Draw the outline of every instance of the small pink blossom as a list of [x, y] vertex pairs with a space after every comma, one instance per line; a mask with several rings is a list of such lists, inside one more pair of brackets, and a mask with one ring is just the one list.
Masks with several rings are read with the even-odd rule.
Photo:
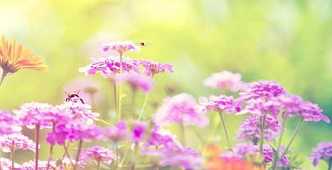
[[12, 134], [8, 135], [5, 135], [0, 137], [0, 147], [3, 152], [10, 152], [13, 150], [11, 149], [20, 150], [26, 150], [35, 151], [35, 143], [27, 137], [21, 134]]
[[128, 41], [124, 41], [122, 42], [113, 42], [106, 44], [103, 45], [102, 50], [104, 52], [108, 52], [110, 51], [115, 52], [119, 55], [121, 56], [128, 52], [135, 52], [139, 51], [140, 47], [138, 44]]
[[185, 125], [195, 125], [201, 127], [206, 126], [208, 123], [208, 119], [202, 107], [198, 105], [194, 97], [188, 94], [183, 93], [178, 95], [177, 95], [170, 98], [166, 98], [154, 116], [154, 121], [159, 125], [161, 125], [171, 123], [182, 123]]
[[236, 92], [243, 88], [244, 84], [241, 80], [241, 75], [237, 73], [233, 73], [228, 71], [221, 71], [223, 72], [215, 73], [213, 74], [204, 81], [204, 85], [208, 87], [220, 89], [224, 90], [228, 90], [234, 92]]
[[106, 138], [111, 140], [115, 142], [118, 142], [126, 138], [128, 133], [128, 128], [125, 122], [123, 121], [119, 121], [115, 126], [104, 129], [103, 133]]
[[133, 90], [140, 90], [144, 92], [145, 93], [150, 92], [153, 86], [153, 82], [152, 78], [138, 73], [136, 72], [127, 72], [129, 73], [125, 73], [119, 74], [116, 78], [116, 80], [119, 82], [126, 82], [130, 85]]
[[99, 162], [105, 163], [110, 165], [115, 158], [115, 157], [112, 151], [109, 149], [99, 146], [93, 146], [84, 150], [83, 151], [80, 158], [80, 162], [83, 164], [85, 164], [90, 161], [93, 160]]
[[21, 123], [18, 118], [14, 115], [8, 112], [0, 111], [0, 135], [10, 134], [15, 133], [17, 133], [21, 131], [20, 123]]

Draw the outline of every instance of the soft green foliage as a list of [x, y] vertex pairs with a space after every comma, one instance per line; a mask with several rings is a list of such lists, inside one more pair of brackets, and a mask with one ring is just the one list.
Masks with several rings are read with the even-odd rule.
[[[175, 73], [159, 77], [154, 90], [159, 92], [150, 97], [150, 104], [166, 96], [164, 87], [172, 85], [177, 88], [176, 92], [185, 91], [199, 96], [214, 93], [202, 85], [202, 80], [211, 73], [223, 70], [229, 70], [241, 73], [246, 81], [262, 79], [276, 80], [292, 92], [299, 94], [321, 105], [327, 114], [331, 113], [332, 91], [332, 28], [332, 5], [330, 1], [322, 0], [291, 0], [287, 1], [271, 0], [257, 0], [253, 1], [235, 0], [1, 0], [0, 5], [0, 33], [11, 39], [16, 39], [39, 55], [45, 58], [46, 62], [49, 66], [48, 72], [21, 71], [7, 78], [0, 90], [0, 106], [4, 109], [12, 109], [28, 101], [42, 101], [56, 104], [62, 102], [64, 93], [63, 86], [71, 80], [83, 75], [78, 72], [78, 68], [86, 64], [96, 47], [92, 45], [96, 39], [145, 41], [147, 45], [136, 57], [143, 57], [175, 64]], [[301, 153], [298, 157], [304, 160], [305, 169], [312, 169], [308, 157], [312, 147], [319, 141], [332, 139], [330, 132], [331, 125], [319, 124], [307, 125], [302, 130], [301, 137], [296, 142], [296, 152]], [[111, 101], [107, 98], [111, 94], [104, 94], [108, 100], [104, 101], [98, 111], [108, 113]], [[111, 90], [107, 81], [96, 78], [102, 82], [103, 87]], [[233, 128], [232, 133], [236, 131], [237, 121], [232, 120]], [[154, 108], [150, 107], [149, 111], [153, 112]], [[295, 128], [290, 125], [289, 129]]]

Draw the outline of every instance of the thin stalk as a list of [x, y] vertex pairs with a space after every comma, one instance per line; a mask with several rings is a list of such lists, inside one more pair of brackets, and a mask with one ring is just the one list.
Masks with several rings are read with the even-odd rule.
[[75, 170], [77, 169], [78, 163], [80, 159], [80, 155], [82, 148], [83, 144], [83, 140], [81, 140], [83, 139], [79, 140], [77, 153], [76, 154], [75, 164], [74, 169]]
[[141, 120], [143, 118], [144, 114], [145, 107], [146, 107], [149, 95], [150, 94], [145, 94], [145, 95], [142, 107], [141, 108], [138, 118], [138, 120]]
[[[47, 162], [47, 166], [46, 170], [48, 170], [50, 166], [50, 162], [52, 158], [53, 150], [54, 146], [52, 143], [50, 146], [49, 152], [49, 156]], [[52, 128], [52, 132], [54, 132], [55, 128], [55, 124], [53, 121]]]
[[227, 147], [230, 148], [231, 148], [230, 140], [229, 135], [225, 121], [224, 114], [221, 112], [219, 112], [219, 116], [221, 121], [221, 123], [223, 127], [224, 132], [226, 140]]
[[11, 154], [11, 169], [14, 170], [15, 168], [14, 166], [15, 162], [14, 164], [15, 152], [15, 141], [12, 141]]
[[131, 170], [135, 170], [136, 166], [136, 158], [138, 150], [138, 143], [135, 143], [134, 148], [134, 157], [132, 165]]
[[137, 92], [138, 91], [134, 88], [132, 88], [132, 93], [131, 106], [133, 115], [135, 115], [136, 110], [135, 112], [136, 108], [135, 106], [136, 104], [136, 99], [135, 101]]
[[35, 170], [38, 170], [39, 152], [39, 142], [40, 130], [40, 126], [38, 123], [35, 127], [35, 143], [36, 141], [35, 150]]
[[72, 167], [74, 167], [75, 166], [72, 160], [68, 150], [68, 145], [67, 147], [66, 143], [63, 145], [64, 149], [64, 154], [62, 160], [66, 157], [64, 156], [67, 156]]
[[[122, 116], [121, 110], [122, 111], [121, 105], [122, 101], [122, 92], [121, 85], [119, 85], [118, 90], [118, 120], [121, 120]], [[120, 74], [122, 73], [123, 69], [123, 61], [122, 52], [120, 55]]]
[[332, 170], [332, 159], [331, 157], [328, 161], [328, 170]]
[[184, 124], [182, 121], [179, 125], [180, 129], [180, 133], [181, 141], [184, 146], [186, 145], [186, 137]]
[[284, 117], [280, 120], [282, 121], [282, 125], [279, 139], [278, 140], [277, 149], [275, 153], [274, 152], [274, 157], [272, 163], [272, 170], [275, 170], [277, 166], [277, 163], [280, 158], [279, 159], [279, 154], [282, 142], [282, 141], [284, 134], [286, 123], [287, 119], [288, 118]]
[[263, 115], [263, 117], [260, 117], [260, 138], [259, 149], [261, 157], [264, 157], [263, 151], [264, 141], [264, 137], [265, 123], [265, 119], [266, 115]]
[[97, 161], [97, 170], [100, 170], [101, 161]]
[[117, 88], [117, 84], [115, 80], [112, 80], [113, 84], [113, 92], [114, 102], [115, 112], [118, 113], [118, 103], [117, 100], [118, 102]]
[[1, 86], [5, 78], [8, 74], [8, 71], [5, 71], [5, 69], [2, 69], [2, 73], [0, 82], [0, 86]]
[[115, 170], [118, 168], [119, 160], [119, 149], [117, 141], [115, 144], [115, 156], [116, 154], [115, 161]]
[[280, 157], [282, 157], [289, 151], [290, 147], [294, 141], [294, 140], [298, 134], [298, 133], [300, 129], [303, 124], [304, 121], [302, 120], [300, 120], [297, 124], [294, 132], [290, 140], [285, 149], [283, 153]]

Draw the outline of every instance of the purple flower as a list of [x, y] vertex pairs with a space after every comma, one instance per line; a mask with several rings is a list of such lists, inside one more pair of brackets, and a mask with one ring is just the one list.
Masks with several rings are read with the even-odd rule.
[[107, 164], [111, 164], [115, 157], [112, 151], [109, 149], [103, 147], [97, 146], [93, 146], [91, 147], [86, 149], [82, 151], [81, 158], [80, 156], [80, 161], [82, 164], [86, 164], [89, 161], [93, 160], [99, 162], [105, 163]]
[[131, 58], [122, 57], [122, 59], [119, 58], [121, 57], [116, 57], [113, 56], [109, 57], [105, 57], [94, 59], [94, 61], [89, 65], [80, 69], [80, 72], [84, 72], [88, 75], [96, 75], [94, 74], [99, 73], [102, 75], [107, 78], [112, 78], [117, 74], [121, 72], [139, 71], [138, 70], [138, 65], [139, 63], [135, 60], [129, 59]]
[[[274, 156], [276, 151], [271, 147], [268, 145], [264, 145], [263, 149], [264, 161], [267, 163], [271, 163], [273, 160], [273, 156]], [[284, 154], [284, 150], [282, 146], [281, 149], [279, 152], [279, 156], [282, 156], [277, 163], [277, 166], [280, 167], [288, 167], [289, 165], [289, 160], [287, 156], [287, 155]]]
[[[18, 170], [35, 170], [35, 162], [33, 161], [27, 161], [29, 162], [25, 162], [20, 166], [19, 166]], [[46, 161], [39, 160], [38, 163], [38, 170], [46, 170], [47, 168], [48, 162]], [[56, 169], [56, 162], [54, 161], [50, 161], [49, 168], [50, 169]]]
[[65, 115], [70, 119], [74, 121], [83, 122], [86, 124], [92, 124], [94, 120], [95, 120], [99, 117], [99, 113], [92, 112], [91, 107], [91, 106], [87, 104], [83, 104], [79, 102], [65, 102], [64, 104], [57, 106], [57, 110]]
[[215, 73], [213, 74], [204, 81], [204, 85], [208, 87], [214, 88], [236, 92], [240, 90], [244, 87], [244, 83], [241, 80], [241, 75], [237, 73], [233, 73], [229, 71], [222, 71], [224, 72]]
[[145, 93], [149, 92], [152, 88], [153, 86], [153, 82], [152, 78], [138, 73], [136, 72], [129, 72], [127, 73], [123, 73], [116, 76], [116, 80], [120, 82], [126, 82], [130, 85], [132, 89], [136, 90], [140, 90], [144, 92]]
[[218, 96], [211, 96], [208, 98], [203, 98], [205, 97], [200, 98], [200, 104], [202, 105], [209, 111], [221, 112], [232, 113], [240, 112], [241, 110], [240, 103], [235, 100], [234, 99], [232, 96], [227, 96], [222, 95]]
[[203, 161], [201, 155], [197, 152], [190, 148], [173, 147], [171, 148], [163, 149], [160, 153], [160, 165], [163, 166], [177, 167], [182, 168], [186, 170], [199, 169], [201, 166]]
[[3, 152], [11, 152], [13, 149], [18, 150], [26, 150], [35, 151], [35, 143], [27, 137], [21, 134], [15, 133], [17, 134], [13, 134], [5, 135], [0, 137], [0, 147]]
[[[12, 161], [9, 159], [5, 158], [1, 157], [3, 158], [0, 158], [1, 166], [2, 169], [5, 170], [11, 170], [12, 168], [11, 169], [12, 165]], [[17, 170], [15, 169], [21, 170], [21, 168], [22, 168], [20, 164], [16, 163], [14, 163], [15, 170]], [[32, 168], [31, 170], [33, 170]]]
[[250, 115], [240, 126], [238, 134], [238, 139], [243, 140], [250, 141], [256, 144], [259, 140], [261, 137], [260, 135], [263, 117], [264, 117], [265, 117], [264, 126], [264, 139], [270, 141], [274, 139], [278, 136], [281, 129], [281, 126], [277, 119], [273, 116], [268, 114], [262, 117], [260, 116], [254, 115]]
[[203, 111], [202, 107], [197, 104], [196, 101], [194, 97], [188, 94], [183, 93], [178, 95], [165, 99], [163, 103], [154, 116], [154, 121], [159, 125], [161, 125], [171, 123], [182, 123], [185, 125], [195, 125], [201, 127], [206, 126], [208, 123], [208, 119]]
[[131, 136], [132, 140], [136, 143], [141, 141], [144, 137], [147, 126], [144, 122], [141, 122], [137, 121], [135, 122], [134, 122], [131, 132]]
[[300, 113], [299, 113], [301, 117], [302, 117], [304, 121], [311, 122], [316, 122], [323, 121], [327, 123], [330, 123], [330, 119], [325, 115], [322, 113], [322, 109], [316, 104], [314, 104], [310, 102], [305, 102], [300, 106], [301, 108]]
[[318, 165], [320, 160], [324, 160], [327, 161], [332, 158], [332, 142], [320, 142], [313, 150], [310, 157], [311, 157], [312, 163], [315, 167], [316, 166]]
[[286, 93], [286, 92], [283, 87], [275, 82], [271, 81], [257, 81], [259, 82], [254, 82], [249, 84], [248, 88], [247, 88], [242, 92], [240, 93], [240, 97], [246, 100], [253, 99], [259, 99], [257, 98], [268, 100], [272, 98], [277, 97]]
[[126, 138], [127, 137], [128, 129], [126, 123], [123, 121], [119, 121], [115, 126], [104, 129], [104, 136], [109, 139], [115, 142], [118, 142]]
[[17, 133], [21, 131], [20, 122], [17, 117], [8, 112], [0, 111], [0, 135], [4, 135], [8, 134]]
[[52, 106], [48, 104], [44, 103], [26, 103], [21, 106], [19, 110], [14, 111], [17, 116], [22, 123], [29, 128], [32, 128], [38, 125], [42, 128], [48, 128], [52, 126], [52, 122], [54, 121], [54, 116], [57, 112], [57, 110]]
[[119, 55], [121, 56], [130, 51], [136, 52], [137, 51], [141, 48], [140, 47], [138, 44], [128, 41], [125, 41], [121, 42], [114, 42], [106, 44], [102, 47], [102, 51], [104, 52], [108, 52], [110, 51], [115, 52]]
[[159, 63], [152, 61], [145, 60], [141, 60], [140, 62], [139, 60], [140, 65], [142, 65], [144, 69], [144, 73], [147, 75], [152, 76], [157, 75], [155, 74], [166, 72], [166, 73], [173, 72], [173, 66], [169, 64], [165, 64]]

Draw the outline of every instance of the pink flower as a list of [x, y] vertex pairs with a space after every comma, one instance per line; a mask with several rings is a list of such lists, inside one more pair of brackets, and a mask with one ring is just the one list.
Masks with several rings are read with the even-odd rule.
[[205, 97], [200, 98], [200, 104], [205, 107], [208, 111], [222, 112], [231, 113], [236, 113], [241, 111], [240, 103], [235, 100], [232, 96], [227, 96], [221, 95], [219, 96], [210, 96], [209, 98], [205, 98]]
[[166, 98], [161, 106], [155, 114], [154, 117], [154, 121], [159, 125], [161, 125], [171, 123], [182, 123], [186, 125], [195, 125], [201, 127], [202, 127], [208, 124], [208, 119], [204, 112], [203, 111], [202, 107], [197, 104], [196, 101], [194, 97], [188, 94], [183, 93], [181, 94], [180, 94], [170, 98]]
[[132, 89], [136, 90], [140, 90], [144, 92], [145, 93], [149, 92], [152, 88], [153, 86], [153, 82], [152, 78], [138, 73], [136, 72], [129, 72], [127, 73], [123, 73], [117, 76], [116, 79], [119, 82], [126, 82], [130, 85]]
[[204, 85], [208, 87], [220, 89], [224, 90], [228, 90], [234, 92], [236, 92], [243, 88], [244, 84], [241, 80], [241, 75], [237, 73], [233, 73], [228, 71], [222, 71], [224, 72], [215, 73], [213, 74], [204, 81]]
[[152, 61], [145, 60], [141, 60], [140, 62], [139, 60], [140, 65], [142, 65], [144, 69], [144, 73], [147, 75], [152, 76], [157, 75], [155, 74], [166, 72], [166, 73], [173, 72], [173, 66], [169, 64], [165, 64], [159, 63]]
[[44, 103], [26, 103], [21, 106], [19, 110], [14, 111], [14, 112], [22, 123], [29, 128], [32, 128], [38, 125], [42, 128], [47, 128], [51, 127], [54, 120], [54, 116], [57, 112], [57, 110], [51, 105]]
[[15, 133], [17, 133], [21, 131], [20, 123], [19, 119], [15, 116], [8, 112], [0, 111], [0, 135], [10, 134]]
[[143, 122], [135, 121], [137, 122], [134, 122], [131, 132], [131, 136], [132, 140], [136, 143], [141, 141], [144, 137], [146, 131], [147, 125]]
[[59, 112], [60, 112], [67, 116], [68, 118], [74, 120], [72, 121], [76, 121], [84, 123], [88, 125], [88, 124], [92, 124], [94, 120], [95, 120], [99, 117], [99, 113], [94, 112], [91, 110], [91, 106], [87, 104], [83, 104], [79, 102], [65, 102], [65, 103], [56, 107], [58, 111]]
[[121, 42], [114, 42], [103, 45], [102, 50], [104, 52], [108, 52], [110, 51], [115, 52], [119, 55], [121, 56], [130, 51], [135, 52], [139, 51], [140, 47], [138, 44], [128, 41], [125, 41]]
[[91, 147], [86, 149], [82, 151], [81, 157], [80, 158], [80, 162], [82, 162], [82, 164], [86, 164], [88, 162], [92, 160], [99, 162], [102, 162], [107, 164], [111, 164], [115, 157], [112, 151], [109, 149], [103, 147], [97, 146], [93, 146]]
[[[35, 170], [35, 162], [33, 161], [29, 161], [24, 163], [17, 169], [20, 170]], [[38, 170], [46, 170], [47, 168], [47, 166], [48, 162], [46, 161], [39, 160], [38, 163]], [[51, 161], [50, 160], [49, 169], [56, 169], [56, 163], [55, 161]]]
[[118, 142], [126, 138], [127, 137], [128, 129], [126, 123], [123, 121], [119, 121], [115, 126], [104, 129], [104, 136], [109, 139], [115, 142]]
[[3, 152], [10, 152], [13, 150], [11, 149], [20, 150], [26, 150], [35, 151], [35, 143], [27, 137], [21, 134], [11, 134], [9, 135], [5, 135], [0, 137], [0, 148], [1, 148]]

